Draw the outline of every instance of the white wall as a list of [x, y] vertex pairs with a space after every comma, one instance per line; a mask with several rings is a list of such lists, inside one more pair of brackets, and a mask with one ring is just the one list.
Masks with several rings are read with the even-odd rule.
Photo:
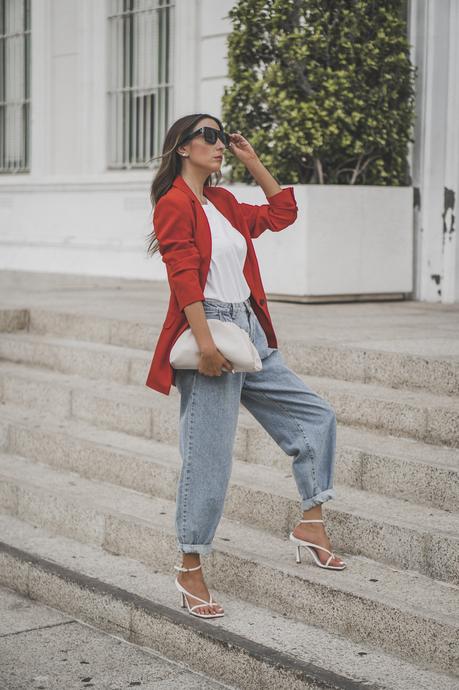
[[[417, 90], [417, 118], [413, 151], [413, 185], [416, 189], [418, 201], [415, 217], [415, 250], [416, 276], [415, 297], [420, 300], [448, 303], [459, 301], [459, 245], [457, 241], [457, 197], [459, 185], [459, 50], [456, 42], [459, 32], [459, 3], [455, 0], [411, 0], [410, 31], [410, 41], [413, 46], [412, 60], [418, 67]], [[453, 200], [454, 207], [447, 208]]]
[[[152, 259], [145, 256], [146, 239], [152, 228], [149, 194], [153, 170], [106, 170], [106, 75], [107, 25], [105, 0], [33, 0], [32, 7], [31, 173], [0, 176], [0, 268], [82, 273], [139, 278], [166, 279], [165, 267], [158, 254]], [[220, 98], [226, 78], [226, 36], [230, 29], [229, 20], [224, 17], [233, 3], [226, 0], [176, 0], [173, 57], [175, 87], [173, 97], [174, 119], [190, 112], [209, 111], [220, 117]]]
[[[34, 0], [32, 4], [32, 68], [31, 173], [0, 176], [0, 268], [69, 272], [157, 279], [166, 279], [165, 268], [158, 254], [152, 259], [145, 256], [146, 238], [152, 228], [149, 195], [153, 171], [106, 170], [106, 0]], [[413, 184], [420, 189], [421, 209], [416, 222], [416, 298], [437, 301], [459, 301], [459, 248], [452, 227], [452, 210], [444, 216], [448, 232], [443, 235], [444, 187], [458, 193], [458, 62], [456, 39], [459, 29], [457, 0], [411, 0], [410, 28], [414, 56], [421, 69], [418, 90], [418, 120], [413, 157]], [[174, 71], [173, 119], [191, 112], [211, 112], [221, 116], [220, 101], [227, 79], [226, 42], [231, 26], [227, 15], [233, 0], [176, 0], [173, 61]], [[266, 267], [268, 261], [261, 250], [260, 262]]]

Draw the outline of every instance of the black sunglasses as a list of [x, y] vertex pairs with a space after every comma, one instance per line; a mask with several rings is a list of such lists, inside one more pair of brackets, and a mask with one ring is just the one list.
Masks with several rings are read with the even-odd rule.
[[213, 144], [217, 143], [217, 138], [219, 138], [225, 146], [226, 148], [229, 147], [230, 142], [230, 138], [228, 134], [222, 130], [216, 129], [208, 126], [204, 126], [187, 135], [179, 142], [178, 146], [184, 143], [188, 140], [200, 134], [204, 134], [204, 139], [206, 143]]

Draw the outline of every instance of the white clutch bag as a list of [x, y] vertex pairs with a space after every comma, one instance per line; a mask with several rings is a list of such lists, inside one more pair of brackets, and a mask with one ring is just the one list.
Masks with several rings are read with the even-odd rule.
[[[258, 371], [262, 369], [262, 363], [258, 352], [249, 337], [248, 333], [233, 322], [208, 318], [207, 322], [213, 339], [217, 348], [233, 365], [234, 371]], [[179, 337], [171, 349], [169, 360], [172, 367], [176, 369], [197, 369], [200, 356], [199, 346], [189, 326]]]

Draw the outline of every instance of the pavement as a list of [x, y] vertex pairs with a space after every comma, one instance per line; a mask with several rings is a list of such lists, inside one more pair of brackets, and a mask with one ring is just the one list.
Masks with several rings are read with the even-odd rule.
[[175, 690], [182, 688], [197, 690], [222, 690], [229, 687], [189, 669], [183, 664], [171, 661], [147, 648], [140, 647], [121, 638], [98, 630], [79, 620], [4, 587], [0, 587], [0, 690], [80, 690], [84, 688], [94, 688], [98, 690], [127, 690], [134, 687], [143, 690]]

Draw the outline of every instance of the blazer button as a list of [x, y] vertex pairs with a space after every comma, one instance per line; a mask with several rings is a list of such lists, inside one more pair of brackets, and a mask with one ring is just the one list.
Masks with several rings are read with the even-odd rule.
[[260, 305], [267, 303], [265, 302], [267, 301], [263, 298], [261, 298], [260, 301]]

